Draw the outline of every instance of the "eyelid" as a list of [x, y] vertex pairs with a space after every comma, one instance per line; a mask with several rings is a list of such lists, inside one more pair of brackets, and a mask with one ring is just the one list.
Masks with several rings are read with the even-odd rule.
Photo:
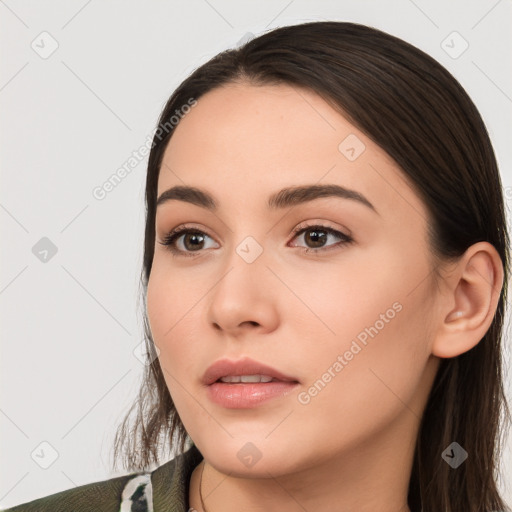
[[[163, 232], [162, 239], [167, 239], [174, 234], [182, 234], [188, 231], [196, 231], [208, 235], [211, 239], [216, 240], [216, 237], [210, 234], [208, 230], [201, 225], [194, 223], [184, 223], [177, 226], [169, 230], [162, 229]], [[157, 233], [161, 230], [157, 230]]]
[[352, 232], [348, 229], [344, 227], [337, 227], [333, 226], [331, 222], [326, 220], [320, 219], [315, 220], [310, 220], [301, 222], [297, 227], [292, 230], [292, 235], [296, 236], [299, 232], [305, 229], [317, 227], [322, 229], [329, 230], [333, 232], [337, 232], [346, 237], [352, 239]]

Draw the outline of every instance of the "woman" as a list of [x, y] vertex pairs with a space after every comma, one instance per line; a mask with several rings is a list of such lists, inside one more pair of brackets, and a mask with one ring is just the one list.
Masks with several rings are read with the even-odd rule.
[[[193, 73], [174, 91], [160, 118], [148, 164], [143, 282], [148, 355], [151, 361], [136, 405], [138, 414], [133, 429], [127, 416], [116, 437], [115, 456], [123, 455], [130, 474], [55, 494], [8, 510], [192, 510], [209, 512], [238, 510], [309, 510], [403, 512], [458, 512], [507, 510], [497, 488], [501, 412], [510, 420], [502, 382], [501, 341], [509, 268], [509, 244], [500, 179], [492, 146], [480, 114], [460, 84], [431, 57], [398, 38], [366, 26], [340, 22], [314, 22], [276, 29], [211, 59]], [[180, 454], [151, 472], [162, 440]]]

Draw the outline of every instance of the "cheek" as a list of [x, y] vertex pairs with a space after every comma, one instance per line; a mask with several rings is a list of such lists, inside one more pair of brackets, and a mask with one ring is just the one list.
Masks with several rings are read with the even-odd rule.
[[409, 403], [421, 383], [423, 372], [429, 357], [429, 335], [427, 325], [430, 312], [430, 292], [425, 284], [418, 286], [412, 293], [410, 283], [394, 279], [391, 274], [380, 286], [370, 288], [367, 293], [361, 289], [358, 294], [344, 295], [340, 303], [346, 307], [339, 311], [338, 320], [333, 325], [337, 335], [332, 342], [324, 344], [329, 348], [314, 355], [314, 369], [307, 384], [313, 386], [312, 393], [318, 395], [311, 398], [311, 403], [319, 415], [328, 415], [334, 423], [339, 425], [354, 421], [362, 427], [370, 420], [381, 425], [405, 409], [404, 403]]
[[[419, 318], [411, 303], [406, 303], [386, 325], [369, 323], [358, 333], [365, 333], [365, 343], [359, 341], [364, 337], [340, 337], [338, 342], [308, 357], [312, 369], [306, 382], [295, 410], [297, 420], [305, 437], [322, 437], [335, 440], [336, 448], [356, 445], [372, 438], [401, 416], [412, 422], [421, 415], [417, 394], [421, 388], [424, 370], [428, 357], [424, 354], [422, 334], [416, 327]], [[321, 447], [327, 453], [333, 449], [332, 441]], [[354, 326], [352, 330], [357, 331], [358, 327]]]
[[165, 286], [164, 282], [159, 276], [158, 270], [153, 267], [148, 283], [146, 299], [146, 310], [153, 340], [160, 350], [162, 349], [161, 345], [166, 331], [171, 327], [174, 314], [174, 310], [171, 306], [172, 301], [169, 288]]
[[183, 279], [183, 274], [175, 270], [166, 259], [171, 257], [158, 252], [155, 255], [148, 284], [146, 298], [148, 318], [155, 343], [164, 345], [175, 337], [175, 333], [182, 328], [181, 323], [183, 318], [186, 322], [187, 311], [191, 309], [191, 304], [194, 300], [193, 287]]
[[176, 276], [170, 276], [157, 265], [154, 265], [149, 279], [146, 298], [148, 320], [153, 340], [160, 352], [159, 358], [166, 381], [170, 374], [175, 374], [177, 370], [186, 371], [186, 362], [191, 359], [187, 356], [194, 349], [189, 340], [189, 334], [193, 326], [193, 316], [190, 311], [193, 305], [191, 294]]
[[[351, 269], [349, 264], [342, 267], [343, 271], [333, 271], [330, 276], [318, 275], [319, 282], [326, 283], [319, 291], [306, 294], [305, 286], [297, 295], [307, 297], [308, 306], [316, 314], [314, 319], [304, 316], [301, 331], [305, 339], [317, 339], [313, 349], [303, 346], [302, 360], [309, 361], [308, 379], [307, 386], [313, 385], [312, 394], [318, 393], [318, 397], [310, 400], [317, 402], [319, 414], [332, 408], [332, 404], [343, 404], [341, 410], [359, 411], [364, 414], [377, 414], [377, 408], [383, 415], [387, 408], [403, 407], [397, 396], [405, 401], [412, 396], [421, 378], [422, 372], [429, 356], [429, 337], [427, 325], [431, 306], [431, 292], [427, 284], [428, 269], [426, 263], [418, 265], [419, 255], [388, 253], [382, 251], [377, 259], [374, 255], [361, 255]], [[370, 402], [376, 406], [367, 408]]]
[[159, 351], [158, 358], [167, 388], [176, 407], [180, 410], [182, 385], [180, 386], [186, 374], [186, 362], [190, 360], [191, 355], [187, 353], [187, 343], [179, 343], [180, 331], [180, 325], [179, 318], [184, 315], [180, 313], [179, 301], [176, 296], [176, 291], [172, 291], [162, 279], [158, 279], [156, 274], [152, 274], [148, 283], [147, 296], [147, 314], [153, 340]]
[[403, 265], [404, 255], [396, 253], [396, 247], [380, 247], [370, 250], [348, 249], [346, 258], [335, 262], [318, 262], [318, 266], [310, 263], [301, 271], [285, 269], [281, 271], [287, 285], [301, 301], [297, 301], [291, 296], [291, 307], [297, 309], [299, 321], [307, 330], [316, 330], [317, 336], [323, 336], [326, 343], [352, 339], [377, 322], [379, 330], [383, 329], [381, 315], [385, 315], [385, 325], [397, 315], [397, 311], [404, 302], [412, 287], [408, 282], [414, 282], [421, 273]]
[[153, 340], [159, 351], [159, 361], [167, 387], [181, 416], [194, 405], [195, 401], [191, 400], [190, 393], [200, 373], [198, 367], [202, 369], [207, 340], [203, 300], [209, 287], [197, 273], [186, 272], [167, 262], [168, 256], [160, 254], [155, 257], [148, 283], [146, 299], [147, 316]]

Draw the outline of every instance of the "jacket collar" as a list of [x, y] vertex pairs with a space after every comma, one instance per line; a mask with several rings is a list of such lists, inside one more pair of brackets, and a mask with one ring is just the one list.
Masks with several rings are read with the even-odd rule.
[[194, 469], [201, 461], [204, 458], [195, 445], [193, 444], [188, 450], [154, 470], [151, 474], [154, 512], [188, 512], [189, 508], [189, 488], [191, 475]]

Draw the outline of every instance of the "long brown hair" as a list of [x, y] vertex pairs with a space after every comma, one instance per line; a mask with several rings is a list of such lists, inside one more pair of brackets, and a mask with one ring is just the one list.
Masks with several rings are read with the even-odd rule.
[[[237, 82], [259, 85], [287, 84], [306, 88], [315, 92], [388, 153], [396, 162], [428, 209], [431, 253], [440, 261], [458, 258], [474, 243], [485, 240], [497, 249], [504, 267], [504, 283], [493, 321], [484, 338], [472, 349], [454, 358], [442, 359], [423, 416], [417, 440], [407, 502], [413, 512], [486, 512], [506, 510], [497, 488], [503, 429], [499, 424], [508, 425], [511, 419], [503, 385], [501, 345], [509, 270], [509, 236], [507, 232], [501, 181], [493, 148], [483, 121], [473, 102], [458, 81], [433, 58], [403, 40], [371, 27], [353, 23], [327, 21], [306, 23], [278, 28], [251, 40], [240, 47], [223, 51], [194, 71], [172, 94], [160, 117], [158, 127], [171, 126], [166, 132], [157, 130], [149, 158], [146, 186], [146, 220], [143, 266], [141, 278], [146, 344], [151, 363], [147, 365], [138, 397], [117, 431], [114, 450], [114, 463], [123, 454], [123, 466], [130, 470], [147, 469], [151, 463], [159, 463], [158, 451], [165, 443], [182, 453], [189, 439], [171, 398], [154, 347], [145, 311], [145, 296], [154, 253], [157, 186], [162, 156], [173, 132], [172, 116], [193, 98], [197, 100], [205, 93], [222, 85]], [[453, 470], [441, 457], [442, 452], [455, 440], [470, 454], [468, 460]], [[128, 426], [132, 409], [137, 411], [133, 429]]]

